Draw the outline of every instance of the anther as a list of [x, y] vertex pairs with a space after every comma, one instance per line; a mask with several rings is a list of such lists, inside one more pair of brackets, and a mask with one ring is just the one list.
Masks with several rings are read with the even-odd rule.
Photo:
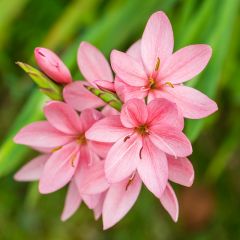
[[141, 160], [142, 158], [142, 153], [143, 147], [142, 147], [139, 152], [139, 156]]
[[71, 158], [70, 160], [72, 168], [73, 167], [75, 167], [74, 162], [76, 158], [76, 154], [74, 154]]
[[157, 57], [157, 61], [155, 67], [155, 71], [158, 71], [160, 67], [160, 59], [161, 58]]
[[129, 135], [125, 137], [123, 141], [125, 142], [131, 137]]
[[53, 153], [61, 149], [62, 147], [63, 146], [58, 146], [60, 147], [57, 147], [53, 149], [52, 150], [51, 152]]
[[131, 177], [130, 177], [125, 189], [127, 191], [129, 186], [131, 185], [135, 177], [136, 173], [137, 172], [134, 172]]
[[165, 82], [165, 85], [167, 85], [171, 87], [172, 88], [174, 88], [174, 85], [170, 82]]

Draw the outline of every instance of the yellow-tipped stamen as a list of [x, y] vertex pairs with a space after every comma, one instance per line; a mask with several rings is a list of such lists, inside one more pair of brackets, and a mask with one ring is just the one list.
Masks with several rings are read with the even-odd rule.
[[86, 144], [86, 140], [87, 141], [84, 134], [81, 135], [80, 134], [76, 140], [77, 144], [83, 145]]
[[166, 82], [165, 85], [167, 85], [171, 87], [172, 88], [174, 88], [174, 85], [170, 82]]
[[155, 67], [155, 71], [158, 71], [160, 67], [160, 59], [161, 58], [157, 57], [157, 61]]
[[72, 168], [73, 167], [75, 167], [74, 162], [76, 158], [76, 154], [77, 156], [76, 152], [71, 158], [70, 160]]
[[52, 150], [51, 152], [53, 153], [61, 149], [62, 147], [63, 146], [58, 146], [60, 147], [57, 147], [53, 149]]
[[125, 189], [127, 192], [128, 187], [130, 186], [134, 179], [136, 174], [136, 172], [134, 172], [131, 177], [130, 177]]
[[142, 153], [143, 147], [142, 147], [139, 152], [139, 158], [142, 159]]

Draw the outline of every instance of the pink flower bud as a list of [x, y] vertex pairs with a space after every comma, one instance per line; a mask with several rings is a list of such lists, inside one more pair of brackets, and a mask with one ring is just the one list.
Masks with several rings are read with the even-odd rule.
[[72, 82], [72, 78], [70, 72], [66, 66], [58, 56], [53, 52], [48, 49], [44, 48], [35, 48], [34, 52], [36, 61], [41, 70], [49, 77], [56, 82], [62, 84], [66, 84]]

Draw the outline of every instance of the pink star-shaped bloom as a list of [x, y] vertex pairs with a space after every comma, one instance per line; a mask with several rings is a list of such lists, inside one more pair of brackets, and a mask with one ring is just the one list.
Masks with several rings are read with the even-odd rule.
[[[142, 180], [137, 172], [132, 178], [128, 178], [122, 181], [115, 183], [111, 184], [107, 192], [104, 200], [102, 209], [103, 225], [104, 229], [107, 229], [111, 227], [123, 218], [133, 206], [139, 196], [142, 184]], [[186, 158], [176, 158], [167, 154], [168, 176], [168, 181], [175, 182], [184, 186], [190, 187], [192, 185], [194, 178], [194, 171], [191, 162]], [[165, 187], [159, 199], [162, 205], [170, 215], [174, 221], [177, 221], [179, 212], [179, 207], [177, 199], [175, 194], [169, 182], [168, 182]]]
[[184, 86], [183, 83], [191, 79], [201, 72], [207, 65], [212, 53], [211, 48], [207, 45], [203, 44], [191, 45], [183, 48], [174, 53], [173, 52], [174, 39], [171, 24], [166, 15], [162, 12], [157, 12], [152, 15], [148, 21], [141, 39], [138, 41], [125, 53], [115, 50], [111, 52], [111, 64], [113, 69], [116, 74], [115, 87], [117, 93], [124, 102], [132, 98], [146, 98], [150, 101], [155, 98], [165, 98], [177, 104], [177, 106], [182, 112], [184, 117], [196, 119], [205, 117], [211, 114], [217, 110], [216, 103], [200, 92], [190, 87]]
[[[146, 106], [142, 100], [136, 99], [132, 99], [124, 104], [120, 115], [110, 116], [103, 119], [95, 123], [86, 133], [87, 138], [94, 141], [108, 142], [115, 143], [109, 151], [105, 161], [105, 173], [107, 178], [110, 183], [115, 183], [128, 178], [134, 177], [137, 171], [140, 177], [149, 190], [159, 198], [166, 187], [168, 176], [168, 170], [166, 153], [178, 157], [185, 157], [191, 154], [192, 150], [191, 144], [182, 132], [183, 124], [183, 119], [179, 115], [176, 106], [172, 103], [165, 99], [156, 99], [152, 101]], [[106, 135], [106, 130], [108, 131]]]
[[85, 132], [98, 120], [102, 118], [102, 114], [96, 110], [91, 109], [87, 109], [82, 112], [80, 116], [70, 106], [63, 102], [51, 101], [44, 107], [44, 111], [47, 121], [42, 121], [31, 124], [21, 129], [14, 139], [16, 143], [27, 145], [34, 148], [40, 148], [51, 149], [50, 155], [44, 167], [40, 180], [39, 189], [41, 193], [49, 193], [57, 190], [61, 188], [71, 181], [77, 170], [79, 165], [86, 164], [95, 164], [96, 161], [100, 161], [99, 156], [104, 157], [109, 149], [109, 145], [89, 140], [85, 136]]
[[[97, 164], [86, 165], [86, 161], [83, 161], [85, 172], [81, 171], [80, 175], [82, 179], [89, 179], [84, 183], [87, 183], [86, 188], [90, 187], [90, 192], [94, 190], [95, 191], [99, 193], [94, 194], [87, 194], [81, 192], [78, 186], [78, 179], [83, 187], [82, 181], [77, 177], [73, 177], [70, 181], [65, 202], [64, 207], [61, 218], [63, 222], [64, 221], [71, 217], [77, 210], [80, 206], [83, 200], [87, 206], [94, 211], [95, 218], [98, 219], [101, 215], [102, 211], [102, 207], [105, 194], [104, 190], [108, 187], [108, 183], [105, 181], [105, 177], [101, 180], [103, 185], [102, 191], [101, 186], [95, 189], [96, 183], [99, 183], [99, 179], [104, 175], [103, 167], [96, 163]], [[46, 163], [50, 156], [51, 156], [50, 151], [44, 151], [46, 152], [34, 158], [26, 164], [15, 174], [14, 179], [18, 181], [35, 181], [40, 180], [42, 174]], [[92, 178], [95, 182], [89, 182]], [[95, 174], [98, 173], [98, 175]]]

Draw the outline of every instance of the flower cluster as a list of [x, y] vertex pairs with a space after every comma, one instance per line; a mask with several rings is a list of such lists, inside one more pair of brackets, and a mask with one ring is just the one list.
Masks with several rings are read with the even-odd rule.
[[201, 44], [188, 46], [173, 53], [174, 42], [172, 28], [168, 18], [163, 12], [156, 12], [149, 19], [141, 39], [136, 42], [125, 52], [113, 50], [111, 54], [111, 66], [100, 51], [89, 43], [81, 42], [78, 52], [78, 65], [85, 81], [73, 81], [70, 72], [57, 55], [47, 49], [41, 48], [35, 48], [35, 57], [43, 75], [62, 88], [62, 101], [52, 100], [46, 103], [43, 110], [46, 120], [33, 123], [21, 129], [14, 139], [15, 143], [27, 145], [40, 152], [39, 156], [31, 160], [16, 173], [15, 179], [19, 181], [30, 181], [39, 180], [39, 191], [44, 195], [58, 190], [67, 185], [68, 190], [61, 219], [65, 220], [72, 216], [83, 201], [93, 211], [96, 219], [102, 216], [104, 229], [110, 228], [126, 215], [137, 199], [143, 185], [158, 198], [162, 205], [168, 212], [175, 222], [178, 218], [178, 202], [170, 181], [188, 187], [192, 185], [194, 178], [194, 171], [192, 165], [187, 157], [192, 153], [191, 143], [183, 132], [184, 118], [198, 119], [208, 116], [217, 110], [216, 103], [200, 92], [182, 84], [201, 72], [207, 64], [211, 56], [211, 47]]

